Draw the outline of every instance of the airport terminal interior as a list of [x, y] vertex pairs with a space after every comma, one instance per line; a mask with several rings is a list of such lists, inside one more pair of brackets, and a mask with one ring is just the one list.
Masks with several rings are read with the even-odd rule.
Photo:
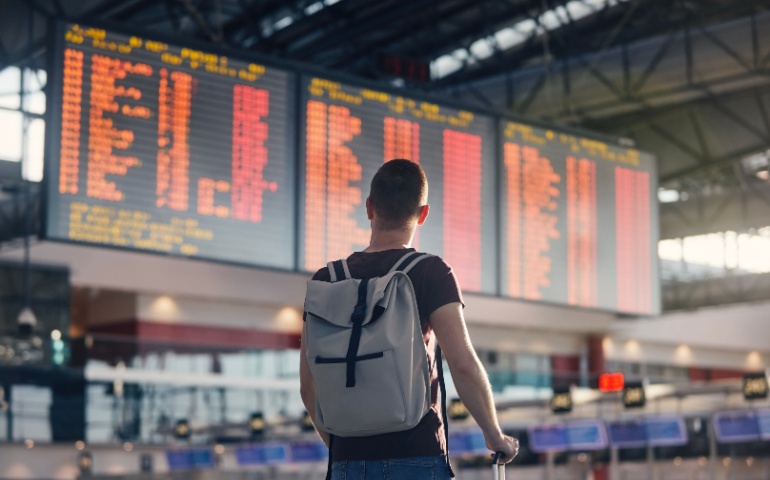
[[[0, 479], [81, 479], [322, 480], [326, 475], [328, 452], [313, 428], [299, 394], [299, 358], [306, 283], [318, 268], [368, 246], [370, 229], [365, 207], [371, 176], [388, 159], [405, 158], [421, 164], [428, 177], [430, 213], [412, 246], [440, 256], [452, 266], [463, 292], [464, 314], [474, 349], [489, 375], [501, 428], [521, 441], [520, 454], [506, 467], [509, 477], [524, 480], [770, 480], [770, 0], [0, 0]], [[459, 397], [448, 371], [449, 454], [459, 479], [489, 479], [492, 462], [481, 432]]]

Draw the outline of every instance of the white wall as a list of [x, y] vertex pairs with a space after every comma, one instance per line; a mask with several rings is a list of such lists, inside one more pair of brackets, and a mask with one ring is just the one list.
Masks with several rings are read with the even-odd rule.
[[98, 288], [89, 289], [87, 316], [87, 321], [89, 325], [95, 325], [130, 320], [136, 318], [137, 312], [137, 308], [136, 295], [130, 292], [122, 292], [105, 290]]
[[610, 360], [637, 363], [672, 365], [687, 367], [708, 367], [741, 370], [760, 370], [770, 367], [770, 353], [744, 349], [718, 349], [689, 344], [687, 339], [693, 337], [680, 337], [680, 345], [674, 345], [670, 343], [656, 343], [645, 341], [630, 340], [620, 336], [608, 335], [604, 341], [605, 359]]
[[[160, 255], [136, 253], [107, 248], [99, 248], [44, 241], [34, 245], [31, 250], [31, 258], [34, 263], [51, 264], [71, 267], [71, 283], [77, 286], [130, 292], [185, 296], [262, 304], [301, 306], [307, 275], [278, 271], [272, 271], [225, 265], [212, 262], [185, 259]], [[22, 259], [23, 251], [19, 250], [0, 252], [0, 258]]]
[[656, 319], [618, 322], [612, 326], [604, 343], [605, 355], [608, 359], [688, 366], [706, 366], [750, 370], [758, 370], [770, 367], [770, 302], [729, 305], [705, 308], [693, 311], [670, 313]]
[[612, 337], [620, 339], [632, 339], [668, 345], [678, 345], [683, 343], [710, 348], [746, 351], [756, 350], [762, 352], [770, 352], [770, 302], [758, 303], [738, 304], [704, 308], [693, 311], [669, 313], [658, 319], [635, 322], [619, 322], [612, 327]]
[[468, 326], [469, 333], [475, 349], [496, 350], [500, 352], [538, 354], [545, 354], [578, 355], [582, 353], [584, 346], [584, 335], [554, 331], [546, 331], [527, 328], [510, 327], [505, 329], [487, 325], [473, 323]]
[[210, 299], [200, 299], [187, 297], [149, 294], [141, 294], [136, 297], [136, 317], [140, 320], [234, 328], [257, 329], [286, 333], [300, 333], [302, 326], [302, 310], [295, 307], [282, 307], [271, 305], [258, 305], [241, 301], [222, 301]]

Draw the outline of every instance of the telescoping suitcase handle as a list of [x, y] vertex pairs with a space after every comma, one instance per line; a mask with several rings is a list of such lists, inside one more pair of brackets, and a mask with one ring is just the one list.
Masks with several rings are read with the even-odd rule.
[[498, 464], [499, 460], [503, 457], [504, 453], [502, 452], [495, 452], [493, 459], [493, 480], [505, 480], [505, 464]]

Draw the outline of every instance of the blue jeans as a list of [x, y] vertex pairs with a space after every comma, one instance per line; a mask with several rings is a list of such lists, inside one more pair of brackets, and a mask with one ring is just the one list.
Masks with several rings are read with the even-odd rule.
[[451, 480], [447, 463], [446, 456], [436, 456], [434, 457], [411, 457], [382, 460], [356, 461], [341, 461], [333, 463], [331, 480]]

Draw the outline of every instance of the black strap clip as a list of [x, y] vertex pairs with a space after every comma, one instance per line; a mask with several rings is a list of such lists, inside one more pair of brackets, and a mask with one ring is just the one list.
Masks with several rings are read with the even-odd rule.
[[363, 324], [365, 316], [366, 305], [362, 305], [358, 304], [354, 308], [353, 312], [351, 316], [351, 321], [354, 325], [357, 324]]

